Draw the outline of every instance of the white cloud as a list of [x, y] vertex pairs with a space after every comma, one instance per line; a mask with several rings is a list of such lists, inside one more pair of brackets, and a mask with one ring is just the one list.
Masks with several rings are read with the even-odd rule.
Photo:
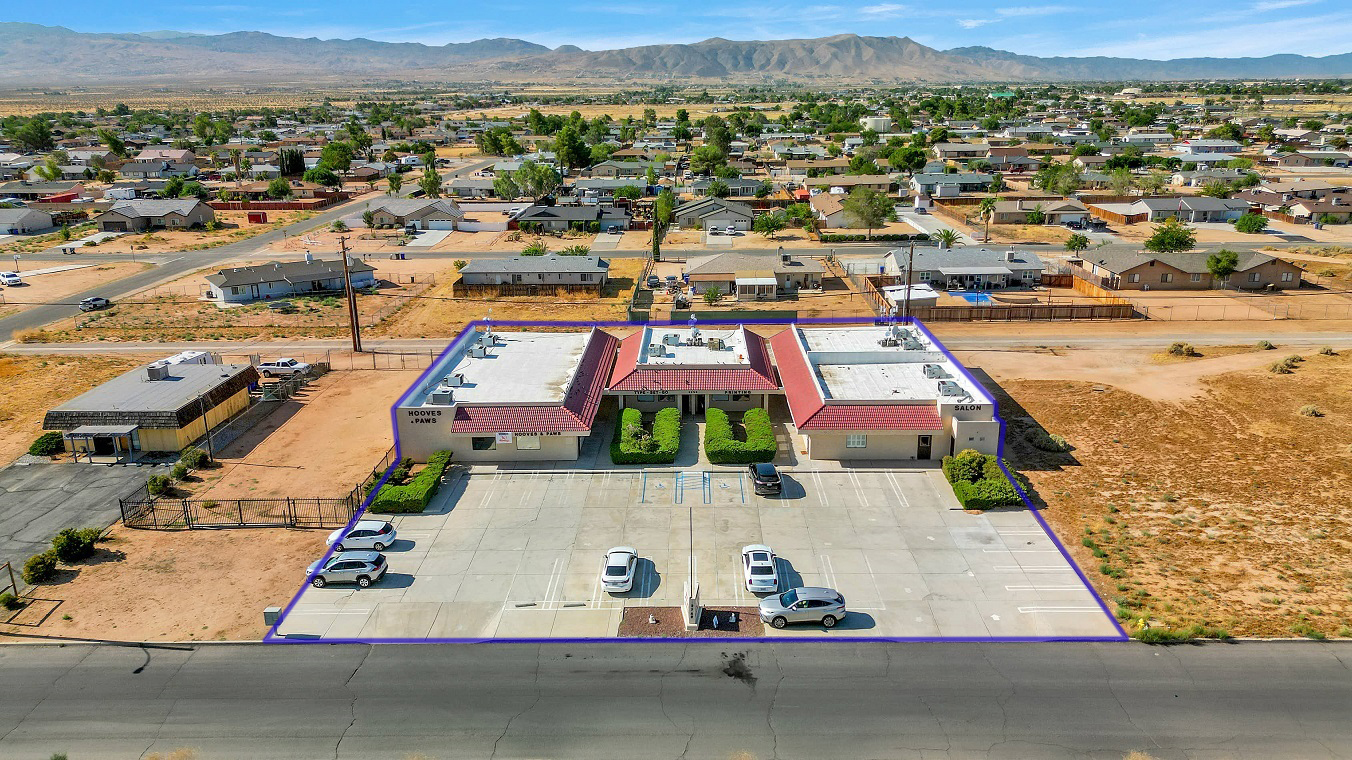
[[972, 29], [992, 23], [996, 20], [994, 19], [963, 19], [956, 22], [963, 28], [968, 29]]
[[1044, 5], [1040, 6], [1020, 6], [1001, 8], [996, 8], [995, 13], [1003, 18], [1019, 18], [1051, 15], [1070, 11], [1072, 9], [1066, 6], [1056, 5]]
[[1261, 0], [1250, 7], [1252, 11], [1263, 12], [1314, 4], [1321, 0]]
[[909, 12], [907, 6], [893, 3], [883, 3], [875, 5], [860, 7], [859, 13], [864, 16], [879, 18], [884, 18], [897, 17]]

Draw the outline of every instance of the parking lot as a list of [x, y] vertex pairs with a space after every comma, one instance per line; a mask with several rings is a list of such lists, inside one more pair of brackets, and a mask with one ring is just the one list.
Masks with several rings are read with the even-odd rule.
[[[1037, 637], [1118, 636], [1118, 631], [1033, 517], [1025, 511], [968, 514], [959, 508], [941, 474], [934, 470], [786, 472], [782, 497], [757, 497], [741, 472], [691, 470], [682, 472], [582, 471], [456, 473], [424, 514], [395, 517], [399, 540], [386, 552], [390, 567], [384, 579], [366, 590], [341, 585], [307, 589], [279, 626], [279, 634], [295, 638], [362, 639], [606, 638], [616, 636], [624, 607], [681, 606], [684, 580], [694, 571], [705, 606], [756, 606], [758, 599], [743, 586], [740, 551], [746, 544], [767, 543], [778, 554], [781, 586], [832, 586], [845, 596], [850, 614], [830, 632], [816, 624], [764, 630], [764, 635], [779, 637]], [[634, 546], [640, 556], [633, 591], [615, 596], [601, 591], [599, 580], [605, 550], [618, 545]], [[294, 568], [299, 584], [305, 568]]]

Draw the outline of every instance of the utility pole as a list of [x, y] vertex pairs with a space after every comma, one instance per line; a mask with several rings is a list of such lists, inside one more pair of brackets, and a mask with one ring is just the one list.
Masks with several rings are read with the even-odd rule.
[[205, 402], [205, 393], [198, 396], [199, 404], [202, 414], [202, 418], [204, 426], [204, 434], [207, 446], [209, 461], [215, 462], [214, 449], [210, 424], [207, 415], [207, 408]]
[[352, 349], [354, 353], [363, 353], [361, 341], [359, 318], [355, 298], [355, 292], [352, 285], [349, 266], [347, 242], [348, 238], [344, 235], [339, 237], [345, 288], [349, 317], [349, 323], [352, 339]]
[[914, 257], [914, 250], [915, 246], [912, 242], [909, 247], [908, 258], [908, 263], [906, 269], [906, 287], [903, 299], [903, 322], [910, 318], [909, 306], [911, 295], [912, 274]]

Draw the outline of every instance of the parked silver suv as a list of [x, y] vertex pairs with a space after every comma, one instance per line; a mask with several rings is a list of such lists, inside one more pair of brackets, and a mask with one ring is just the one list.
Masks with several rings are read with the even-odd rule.
[[315, 588], [322, 588], [331, 583], [355, 583], [363, 589], [382, 578], [387, 569], [386, 558], [381, 554], [371, 551], [337, 552], [326, 561], [313, 563], [306, 569], [311, 583]]
[[818, 587], [800, 587], [762, 599], [759, 606], [759, 618], [780, 630], [790, 623], [819, 623], [826, 628], [832, 628], [847, 614], [843, 595], [833, 589]]

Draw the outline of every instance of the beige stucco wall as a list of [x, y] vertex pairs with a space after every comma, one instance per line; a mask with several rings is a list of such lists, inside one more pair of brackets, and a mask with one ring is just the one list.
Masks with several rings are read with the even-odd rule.
[[[867, 446], [862, 448], [846, 448], [847, 432], [822, 432], [807, 434], [809, 455], [812, 459], [838, 460], [861, 459], [912, 460], [917, 459], [919, 434], [911, 432], [894, 434], [868, 431]], [[933, 433], [930, 460], [937, 460], [947, 453], [948, 437], [940, 433]]]
[[[472, 435], [451, 435], [449, 445], [442, 447], [451, 449], [456, 461], [474, 462], [481, 461], [519, 461], [576, 460], [578, 456], [580, 437], [571, 435], [540, 436], [540, 448], [536, 450], [528, 450], [518, 449], [515, 442], [510, 444], [497, 444], [494, 450], [472, 450]], [[405, 455], [410, 456], [405, 449]], [[486, 434], [490, 437], [494, 434]]]

